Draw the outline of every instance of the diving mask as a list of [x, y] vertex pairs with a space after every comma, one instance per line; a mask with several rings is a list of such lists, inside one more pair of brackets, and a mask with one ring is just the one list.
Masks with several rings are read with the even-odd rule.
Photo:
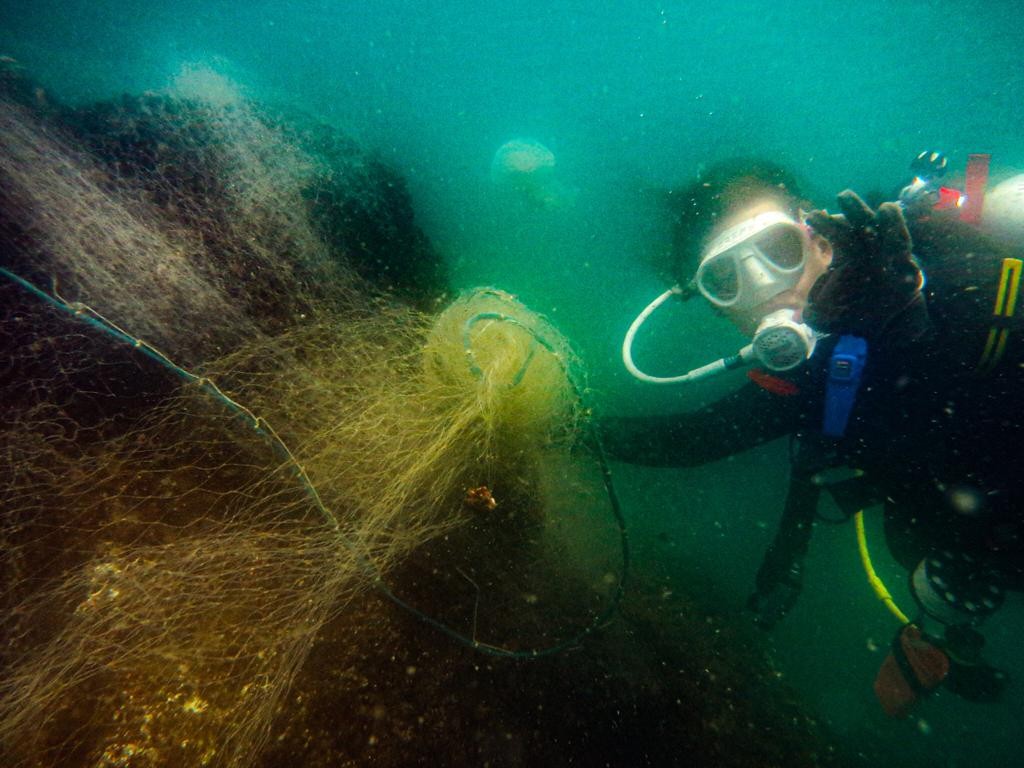
[[695, 286], [707, 300], [717, 307], [741, 310], [753, 308], [795, 286], [800, 279], [806, 260], [806, 229], [795, 220], [781, 211], [765, 211], [730, 228], [711, 242], [702, 258], [695, 279]]
[[793, 369], [812, 355], [819, 334], [799, 320], [798, 311], [788, 308], [777, 309], [761, 319], [751, 343], [733, 355], [719, 359], [681, 375], [667, 377], [653, 376], [639, 369], [632, 359], [632, 347], [636, 334], [652, 313], [673, 295], [687, 300], [699, 292], [714, 306], [742, 311], [754, 308], [796, 286], [802, 275], [806, 261], [807, 229], [784, 212], [773, 210], [758, 214], [730, 228], [713, 240], [703, 256], [695, 278], [687, 287], [676, 285], [652, 301], [634, 321], [623, 340], [622, 356], [625, 367], [636, 378], [651, 383], [667, 384], [697, 381], [757, 361], [769, 370], [778, 372]]

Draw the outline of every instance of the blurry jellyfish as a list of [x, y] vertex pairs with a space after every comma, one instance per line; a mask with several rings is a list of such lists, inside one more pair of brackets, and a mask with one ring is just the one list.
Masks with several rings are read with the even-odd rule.
[[574, 194], [557, 180], [555, 172], [556, 159], [552, 151], [538, 141], [520, 138], [508, 141], [498, 148], [492, 161], [491, 170], [492, 183], [500, 190], [519, 197], [531, 205], [547, 209], [564, 207], [572, 202]]

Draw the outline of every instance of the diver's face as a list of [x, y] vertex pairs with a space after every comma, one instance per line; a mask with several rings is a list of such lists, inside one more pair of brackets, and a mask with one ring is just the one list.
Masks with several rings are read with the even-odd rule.
[[[742, 308], [724, 307], [720, 309], [737, 327], [744, 334], [752, 337], [761, 321], [769, 314], [780, 309], [792, 309], [795, 313], [795, 319], [799, 322], [806, 307], [811, 289], [816, 282], [827, 270], [832, 260], [832, 247], [827, 239], [805, 230], [802, 234], [804, 254], [803, 268], [795, 284], [755, 306]], [[728, 216], [715, 229], [712, 239], [719, 233], [759, 214], [772, 211], [785, 213], [784, 208], [774, 201], [768, 201], [744, 209]]]

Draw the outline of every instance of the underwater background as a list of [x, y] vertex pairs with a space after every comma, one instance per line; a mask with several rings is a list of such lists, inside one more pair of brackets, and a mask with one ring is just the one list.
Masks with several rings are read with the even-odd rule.
[[[649, 387], [629, 380], [618, 358], [622, 335], [639, 310], [667, 285], [662, 269], [671, 240], [664, 190], [691, 181], [705, 164], [741, 154], [771, 158], [795, 170], [816, 205], [828, 206], [842, 188], [889, 193], [906, 180], [909, 161], [923, 149], [942, 149], [961, 174], [969, 152], [991, 152], [994, 180], [1024, 170], [1024, 68], [1020, 67], [1024, 13], [1016, 2], [695, 2], [653, 3], [315, 2], [36, 0], [0, 3], [0, 54], [13, 57], [63, 102], [77, 104], [165, 87], [187, 68], [206, 67], [237, 83], [252, 100], [299, 109], [351, 136], [392, 165], [408, 183], [418, 222], [447, 263], [454, 289], [494, 284], [547, 316], [576, 345], [598, 405], [606, 413], [635, 414], [694, 407], [735, 384], [735, 380], [686, 389]], [[1023, 600], [1015, 594], [986, 627], [989, 658], [1014, 678], [999, 705], [971, 705], [943, 692], [927, 701], [908, 722], [887, 720], [870, 687], [895, 628], [864, 580], [851, 526], [819, 527], [807, 562], [805, 588], [795, 611], [762, 642], [768, 647], [780, 685], [791, 686], [848, 751], [882, 755], [887, 766], [1014, 766], [1024, 748]], [[782, 506], [788, 460], [785, 444], [776, 443], [703, 468], [676, 471], [613, 466], [631, 535], [635, 567], [719, 614], [739, 614]], [[741, 337], [703, 307], [690, 305], [656, 317], [636, 354], [662, 372], [680, 371], [738, 348]], [[518, 136], [542, 142], [555, 155], [558, 205], [528, 205], [495, 190], [491, 164], [497, 147]], [[884, 553], [879, 525], [868, 525], [877, 567], [901, 605], [911, 604], [904, 574]]]

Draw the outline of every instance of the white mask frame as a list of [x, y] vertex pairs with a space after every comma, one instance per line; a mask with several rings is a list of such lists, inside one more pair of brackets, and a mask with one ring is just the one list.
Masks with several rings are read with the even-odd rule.
[[[703, 255], [694, 280], [696, 287], [708, 302], [719, 308], [741, 310], [752, 308], [795, 286], [799, 280], [806, 265], [810, 240], [806, 226], [782, 211], [773, 210], [760, 213], [726, 230], [711, 243]], [[779, 230], [790, 231], [796, 235], [799, 246], [799, 258], [793, 263], [786, 263], [766, 247], [778, 234]], [[735, 292], [726, 298], [713, 288], [715, 269], [729, 269], [729, 275], [735, 283]]]

